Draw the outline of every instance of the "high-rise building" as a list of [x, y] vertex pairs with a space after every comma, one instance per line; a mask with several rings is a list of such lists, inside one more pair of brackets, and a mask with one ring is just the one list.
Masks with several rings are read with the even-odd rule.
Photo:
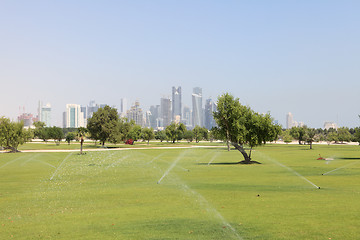
[[210, 130], [211, 128], [216, 126], [216, 123], [213, 116], [213, 112], [215, 112], [217, 108], [216, 107], [216, 103], [211, 99], [207, 99], [205, 105], [205, 118], [204, 123], [205, 121], [205, 127]]
[[193, 127], [197, 126], [203, 126], [203, 117], [202, 98], [202, 89], [198, 87], [194, 88], [193, 89], [192, 99], [193, 111], [193, 120], [192, 118]]
[[182, 121], [186, 126], [187, 128], [191, 128], [192, 126], [192, 115], [191, 110], [188, 106], [184, 106], [183, 110], [183, 114]]
[[18, 122], [23, 122], [25, 128], [28, 128], [33, 127], [33, 123], [37, 121], [37, 118], [34, 117], [33, 114], [29, 113], [24, 113], [19, 116], [18, 117]]
[[181, 92], [181, 88], [180, 86], [178, 87], [172, 87], [172, 120], [176, 122], [180, 122], [181, 121], [182, 111], [182, 99], [181, 101], [182, 96]]
[[63, 117], [62, 115], [63, 119], [63, 122], [62, 127], [65, 128], [66, 128], [67, 124], [67, 112], [65, 112], [67, 111], [63, 112]]
[[150, 111], [146, 111], [145, 114], [145, 121], [144, 126], [148, 128], [152, 127], [150, 125], [151, 121], [150, 123], [151, 116], [151, 112]]
[[150, 117], [149, 115], [150, 127], [152, 127], [154, 129], [158, 129], [156, 128], [160, 127], [159, 121], [160, 113], [160, 105], [155, 105], [157, 106], [150, 106]]
[[324, 122], [324, 128], [323, 126], [324, 129], [329, 130], [331, 128], [335, 129], [336, 131], [338, 128], [338, 127], [336, 123], [332, 122]]
[[39, 121], [44, 122], [46, 127], [51, 127], [51, 107], [50, 103], [45, 104], [47, 105], [42, 105], [42, 103], [43, 102], [39, 101], [38, 112], [38, 117]]
[[66, 125], [65, 123], [66, 128], [73, 128], [86, 127], [86, 119], [84, 118], [84, 114], [85, 113], [81, 112], [81, 106], [77, 104], [66, 104], [66, 110], [65, 114], [66, 118]]
[[88, 119], [92, 117], [94, 112], [98, 112], [97, 111], [99, 108], [98, 104], [96, 104], [94, 100], [91, 100], [87, 107], [86, 116], [87, 120]]
[[[80, 107], [82, 114], [83, 112], [83, 118], [86, 120], [87, 120], [87, 106], [82, 106]], [[88, 121], [84, 121], [86, 122]]]
[[294, 126], [294, 122], [292, 113], [290, 111], [287, 115], [286, 119], [286, 123], [287, 129], [289, 129], [293, 127]]
[[121, 117], [125, 117], [126, 113], [128, 109], [127, 104], [127, 99], [125, 98], [121, 98], [120, 111], [120, 115]]
[[162, 123], [161, 127], [165, 127], [169, 125], [170, 125], [172, 117], [171, 118], [172, 114], [171, 107], [171, 102], [170, 98], [164, 98], [166, 97], [162, 98], [161, 97], [160, 104], [160, 118], [162, 119]]
[[139, 101], [136, 101], [134, 105], [127, 111], [127, 115], [128, 121], [134, 120], [135, 124], [142, 126], [144, 126], [144, 121], [143, 112], [141, 108], [140, 109], [140, 105]]

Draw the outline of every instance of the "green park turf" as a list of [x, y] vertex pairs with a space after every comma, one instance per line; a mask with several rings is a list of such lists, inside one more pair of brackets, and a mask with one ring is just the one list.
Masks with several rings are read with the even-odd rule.
[[[0, 239], [358, 239], [360, 233], [360, 147], [343, 145], [314, 145], [314, 150], [308, 150], [309, 146], [269, 144], [255, 149], [252, 158], [262, 164], [242, 165], [236, 163], [242, 160], [241, 154], [235, 150], [228, 152], [224, 146], [208, 148], [170, 149], [138, 149], [90, 152], [80, 156], [77, 152], [45, 153], [0, 153]], [[323, 158], [334, 158], [330, 161], [316, 160], [320, 153]]]

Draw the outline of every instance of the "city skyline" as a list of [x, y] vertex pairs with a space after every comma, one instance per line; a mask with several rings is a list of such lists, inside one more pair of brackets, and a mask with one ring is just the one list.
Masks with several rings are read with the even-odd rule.
[[[209, 129], [217, 124], [215, 122], [210, 112], [216, 111], [216, 101], [210, 98], [206, 98], [203, 106], [202, 92], [202, 88], [198, 87], [192, 88], [193, 92], [191, 95], [192, 103], [192, 109], [182, 103], [181, 86], [175, 87], [173, 85], [172, 90], [173, 97], [164, 97], [159, 98], [159, 104], [152, 104], [148, 109], [143, 111], [139, 98], [129, 105], [128, 99], [124, 98], [120, 98], [120, 105], [112, 105], [104, 103], [101, 104], [91, 99], [88, 105], [72, 104], [66, 104], [66, 111], [62, 113], [62, 119], [61, 124], [50, 124], [52, 116], [52, 110], [50, 102], [43, 106], [42, 101], [38, 100], [37, 116], [31, 112], [25, 112], [25, 108], [19, 108], [19, 115], [16, 117], [17, 121], [24, 121], [25, 126], [29, 127], [36, 121], [41, 121], [45, 122], [46, 126], [56, 126], [65, 128], [72, 127], [86, 127], [87, 121], [99, 108], [103, 108], [107, 105], [116, 108], [120, 117], [125, 117], [144, 127], [151, 127], [155, 129], [163, 129], [172, 122], [183, 122], [189, 128], [195, 127], [196, 125], [203, 126]], [[293, 127], [300, 127], [305, 126], [312, 127], [303, 122], [296, 121], [292, 113], [288, 112], [285, 117], [285, 124], [281, 124], [278, 119], [273, 118], [275, 122], [280, 124], [284, 130]], [[320, 128], [327, 129], [332, 127], [337, 129], [339, 127], [337, 123], [333, 121], [329, 121], [325, 120]], [[176, 103], [181, 107], [180, 112], [184, 111], [180, 116], [174, 115], [174, 100], [181, 101]], [[70, 114], [70, 108], [75, 108], [74, 113]], [[45, 118], [43, 112], [43, 108], [46, 111]], [[179, 96], [174, 98], [174, 93]], [[72, 114], [72, 120], [68, 117]], [[82, 118], [77, 116], [83, 114]]]
[[171, 96], [171, 87], [181, 85], [182, 105], [192, 108], [192, 88], [198, 86], [203, 89], [203, 100], [210, 98], [215, 101], [220, 94], [227, 92], [240, 99], [241, 104], [250, 106], [255, 112], [268, 113], [282, 125], [286, 127], [286, 114], [291, 111], [297, 120], [311, 127], [321, 128], [325, 122], [335, 122], [338, 126], [355, 127], [360, 125], [359, 117], [360, 111], [359, 103], [360, 73], [358, 66], [360, 51], [360, 32], [356, 30], [360, 20], [357, 10], [360, 6], [359, 1], [328, 1], [324, 2], [304, 1], [299, 2], [277, 1], [259, 1], [253, 2], [231, 1], [226, 2], [192, 1], [171, 2], [165, 1], [153, 2], [141, 1], [135, 2], [113, 2], [106, 4], [99, 2], [24, 2], [18, 3], [10, 1], [2, 3], [0, 14], [2, 37], [0, 41], [0, 60], [1, 102], [0, 115], [16, 120], [25, 106], [25, 112], [36, 114], [38, 100], [51, 103], [52, 125], [61, 126], [64, 106], [69, 103], [87, 105], [89, 100], [119, 106], [121, 98], [127, 98], [129, 106], [139, 100], [143, 109], [148, 110], [151, 105], [157, 105], [161, 96]]

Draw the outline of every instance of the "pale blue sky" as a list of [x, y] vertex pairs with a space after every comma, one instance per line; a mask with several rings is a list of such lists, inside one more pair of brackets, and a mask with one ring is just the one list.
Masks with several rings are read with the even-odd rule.
[[171, 96], [171, 86], [182, 86], [184, 104], [190, 105], [192, 87], [202, 87], [204, 98], [210, 97], [215, 98], [223, 92], [229, 92], [258, 112], [270, 112], [272, 116], [285, 126], [286, 114], [292, 112], [295, 120], [300, 121], [312, 127], [322, 127], [325, 121], [335, 121], [341, 126], [355, 127], [360, 125], [357, 115], [360, 114], [360, 66], [360, 1], [191, 1], [35, 1], [0, 1], [0, 62], [1, 102], [0, 115], [15, 118], [18, 114], [20, 106], [25, 106], [26, 111], [36, 113], [38, 100], [52, 103], [54, 124], [61, 125], [61, 115], [67, 103], [87, 104], [92, 98], [98, 103], [119, 105], [122, 97], [128, 98], [132, 102], [137, 98], [146, 111], [150, 105], [159, 104], [160, 96]]

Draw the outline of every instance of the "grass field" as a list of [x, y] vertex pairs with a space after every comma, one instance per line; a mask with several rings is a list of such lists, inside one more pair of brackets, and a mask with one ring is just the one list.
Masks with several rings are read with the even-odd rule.
[[[360, 229], [360, 146], [314, 146], [314, 150], [308, 150], [308, 146], [286, 145], [273, 145], [257, 148], [252, 157], [263, 164], [245, 165], [233, 164], [241, 160], [240, 152], [233, 150], [229, 152], [224, 147], [177, 149], [139, 149], [91, 152], [81, 156], [75, 153], [0, 153], [0, 239], [359, 239]], [[319, 155], [335, 159], [331, 161], [315, 160]]]

